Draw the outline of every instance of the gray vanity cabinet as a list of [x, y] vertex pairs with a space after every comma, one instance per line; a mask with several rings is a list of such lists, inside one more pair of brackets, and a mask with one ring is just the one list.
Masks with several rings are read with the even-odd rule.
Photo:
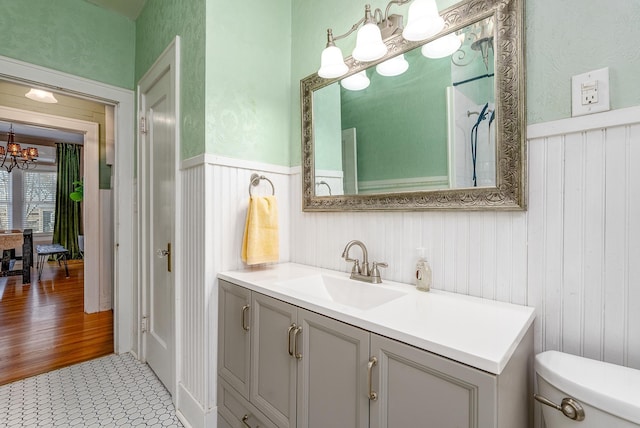
[[220, 377], [239, 392], [245, 399], [249, 400], [250, 352], [250, 318], [251, 291], [220, 280], [219, 287], [219, 337], [218, 373]]
[[369, 332], [317, 314], [273, 298], [238, 287], [220, 280], [218, 391], [219, 414], [223, 417], [219, 424], [241, 427], [270, 426], [269, 422], [280, 428], [295, 428], [342, 427], [369, 428], [369, 406], [367, 397], [360, 392], [366, 389], [366, 367], [369, 356]]
[[369, 332], [318, 314], [298, 308], [298, 323], [302, 329], [300, 357], [298, 368], [297, 408], [298, 420], [297, 428], [345, 427], [352, 428], [369, 428], [369, 400], [364, 392], [367, 387], [366, 369], [369, 357]]
[[410, 427], [433, 428], [509, 428], [530, 426], [531, 415], [529, 411], [530, 357], [533, 353], [531, 327], [500, 375], [491, 374], [435, 354], [235, 285], [220, 280], [218, 408], [222, 427], [335, 428], [389, 428]]
[[297, 320], [297, 307], [283, 302], [254, 292], [252, 296], [251, 315], [252, 319], [251, 328], [251, 367], [250, 400], [254, 405], [278, 426], [282, 428], [292, 428], [296, 426], [296, 389], [297, 359], [288, 352], [294, 348], [293, 335]]
[[375, 334], [371, 334], [371, 354], [377, 358], [377, 367], [373, 372], [373, 388], [377, 395], [377, 399], [371, 401], [371, 427], [380, 428], [413, 427], [434, 428], [466, 428], [495, 427], [496, 415], [496, 377], [489, 374], [407, 345]]

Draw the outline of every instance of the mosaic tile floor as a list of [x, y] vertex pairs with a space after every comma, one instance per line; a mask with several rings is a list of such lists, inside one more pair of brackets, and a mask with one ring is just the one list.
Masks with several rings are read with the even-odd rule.
[[61, 369], [16, 382], [0, 386], [0, 427], [183, 427], [176, 416], [170, 395], [148, 366], [138, 361], [130, 353], [120, 355], [111, 355]]

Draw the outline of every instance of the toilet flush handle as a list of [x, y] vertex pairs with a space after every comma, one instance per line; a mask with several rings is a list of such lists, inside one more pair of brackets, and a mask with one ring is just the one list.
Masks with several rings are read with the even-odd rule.
[[583, 421], [585, 418], [585, 414], [584, 410], [582, 406], [579, 402], [572, 398], [567, 397], [562, 399], [561, 405], [558, 405], [543, 396], [534, 393], [534, 398], [541, 403], [554, 408], [557, 410], [562, 412], [564, 416], [576, 421]]

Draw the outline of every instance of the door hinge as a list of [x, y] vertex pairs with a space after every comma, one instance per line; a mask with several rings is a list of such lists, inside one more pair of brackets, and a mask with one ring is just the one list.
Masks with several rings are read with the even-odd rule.
[[143, 316], [141, 322], [141, 329], [142, 333], [144, 333], [148, 331], [148, 320], [147, 316]]
[[141, 118], [140, 116], [140, 133], [145, 134], [147, 133], [146, 124], [146, 119], [143, 115]]

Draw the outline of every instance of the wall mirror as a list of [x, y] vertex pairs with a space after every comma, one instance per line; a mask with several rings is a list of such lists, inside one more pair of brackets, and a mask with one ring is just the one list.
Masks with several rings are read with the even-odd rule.
[[[380, 59], [369, 63], [346, 58], [348, 73], [340, 78], [326, 79], [314, 74], [301, 81], [303, 206], [304, 211], [460, 209], [526, 209], [526, 179], [523, 47], [523, 13], [521, 0], [473, 0], [462, 2], [440, 12], [445, 24], [444, 29], [434, 36], [420, 42], [407, 41], [399, 34], [384, 40], [389, 52]], [[400, 63], [405, 72], [392, 76], [384, 69], [391, 61]], [[448, 46], [445, 53], [437, 50], [438, 46]]]

